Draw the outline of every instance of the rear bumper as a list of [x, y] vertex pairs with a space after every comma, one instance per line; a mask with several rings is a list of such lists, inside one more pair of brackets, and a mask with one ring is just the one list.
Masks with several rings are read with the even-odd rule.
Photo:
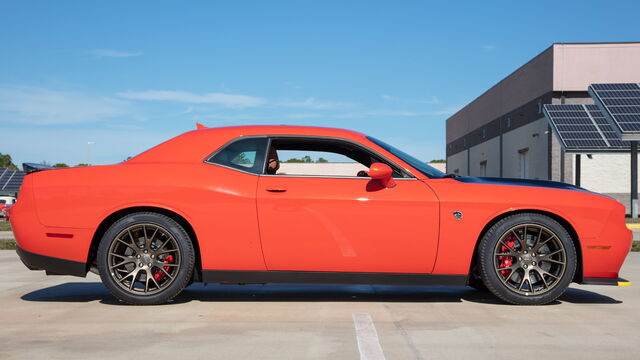
[[25, 266], [31, 270], [45, 270], [47, 275], [70, 275], [74, 276], [85, 277], [87, 273], [87, 268], [85, 263], [52, 257], [37, 254], [29, 252], [17, 247], [16, 252]]
[[631, 286], [631, 282], [627, 280], [620, 278], [607, 278], [589, 277], [585, 277], [581, 283], [587, 285], [599, 285], [622, 286]]

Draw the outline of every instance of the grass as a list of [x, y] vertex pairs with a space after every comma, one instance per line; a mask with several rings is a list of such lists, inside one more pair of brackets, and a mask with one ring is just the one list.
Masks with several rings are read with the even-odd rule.
[[631, 251], [634, 252], [639, 252], [640, 250], [640, 241], [633, 241]]
[[16, 244], [14, 239], [0, 239], [0, 250], [15, 250], [16, 248]]
[[10, 222], [3, 220], [5, 219], [0, 219], [0, 231], [10, 231], [12, 230]]

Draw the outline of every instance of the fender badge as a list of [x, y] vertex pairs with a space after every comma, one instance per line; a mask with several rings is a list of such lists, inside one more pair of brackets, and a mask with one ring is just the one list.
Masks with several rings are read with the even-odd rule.
[[455, 216], [456, 220], [461, 220], [463, 217], [463, 213], [459, 211], [454, 211], [453, 214]]

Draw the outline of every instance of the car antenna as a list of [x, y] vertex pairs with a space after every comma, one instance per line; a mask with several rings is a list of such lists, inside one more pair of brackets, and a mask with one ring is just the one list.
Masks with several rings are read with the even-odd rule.
[[200, 123], [196, 123], [196, 127], [199, 131], [201, 129], [205, 129], [208, 127]]

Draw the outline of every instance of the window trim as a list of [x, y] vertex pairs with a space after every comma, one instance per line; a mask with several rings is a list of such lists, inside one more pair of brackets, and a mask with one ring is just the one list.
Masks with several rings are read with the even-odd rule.
[[[271, 135], [241, 135], [225, 143], [208, 156], [204, 158], [203, 163], [217, 166], [256, 176], [291, 178], [326, 178], [349, 179], [371, 179], [367, 177], [347, 176], [311, 175], [275, 175], [266, 174], [267, 156], [272, 140], [280, 138], [284, 139], [293, 138], [316, 140], [329, 140], [347, 143], [367, 152], [376, 157], [380, 158], [406, 177], [392, 178], [395, 180], [418, 180], [415, 176], [385, 156], [370, 148], [354, 140], [344, 138], [327, 136], [305, 135], [294, 135], [288, 134], [284, 135], [276, 134]], [[222, 151], [232, 144], [238, 141], [252, 138], [267, 138], [267, 140], [261, 173], [254, 173], [209, 161], [213, 157], [218, 153]]]

